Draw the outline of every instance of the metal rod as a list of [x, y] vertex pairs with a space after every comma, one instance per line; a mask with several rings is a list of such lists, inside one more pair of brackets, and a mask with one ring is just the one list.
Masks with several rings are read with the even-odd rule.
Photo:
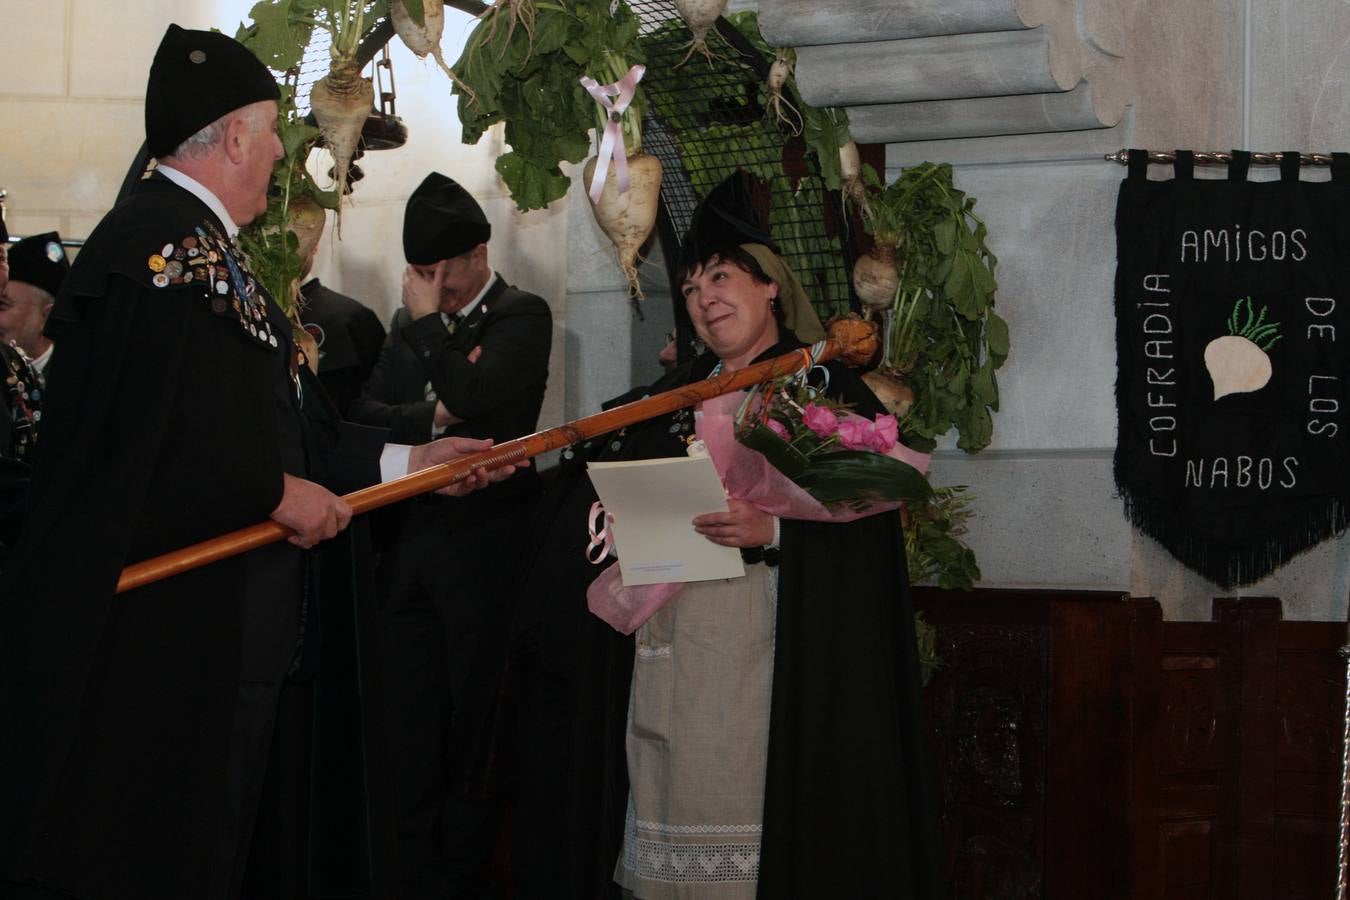
[[1338, 651], [1346, 663], [1345, 673], [1346, 683], [1344, 724], [1343, 722], [1340, 812], [1337, 852], [1337, 900], [1350, 900], [1350, 600], [1348, 600], [1347, 613], [1347, 644]]
[[[1232, 159], [1232, 153], [1228, 151], [1194, 151], [1194, 165], [1228, 165]], [[1279, 165], [1285, 155], [1281, 152], [1251, 152], [1250, 165]], [[1329, 166], [1332, 162], [1332, 155], [1319, 153], [1300, 153], [1300, 165]], [[1148, 151], [1149, 164], [1173, 164], [1176, 160], [1176, 151]], [[1106, 154], [1104, 159], [1109, 162], [1115, 162], [1125, 166], [1129, 161], [1129, 149], [1123, 149], [1114, 153]]]
[[1339, 839], [1337, 849], [1338, 862], [1337, 869], [1337, 900], [1347, 900], [1350, 883], [1350, 644], [1340, 649], [1340, 654], [1346, 661], [1346, 680], [1345, 713], [1343, 733], [1342, 776], [1342, 788], [1340, 802]]

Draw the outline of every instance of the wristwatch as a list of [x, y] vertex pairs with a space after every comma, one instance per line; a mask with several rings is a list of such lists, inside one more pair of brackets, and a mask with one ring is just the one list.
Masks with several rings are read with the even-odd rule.
[[748, 565], [762, 562], [769, 567], [778, 567], [781, 555], [779, 546], [757, 546], [753, 547], [740, 548], [740, 552], [743, 562]]

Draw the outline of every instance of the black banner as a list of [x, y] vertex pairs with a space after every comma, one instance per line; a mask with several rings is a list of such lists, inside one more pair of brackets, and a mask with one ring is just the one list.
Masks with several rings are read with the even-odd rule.
[[1350, 521], [1347, 439], [1350, 434], [1345, 384], [1350, 343], [1350, 154], [1334, 154], [1330, 180], [1301, 180], [1299, 154], [1284, 153], [1280, 181], [1248, 182], [1249, 153], [1235, 151], [1226, 178], [1195, 178], [1193, 153], [1178, 151], [1173, 179], [1147, 180], [1147, 153], [1131, 150], [1129, 176], [1122, 182], [1117, 209], [1118, 267], [1116, 277], [1118, 439], [1114, 474], [1129, 520], [1191, 568], [1225, 588], [1254, 582], [1306, 549], [1344, 529]]

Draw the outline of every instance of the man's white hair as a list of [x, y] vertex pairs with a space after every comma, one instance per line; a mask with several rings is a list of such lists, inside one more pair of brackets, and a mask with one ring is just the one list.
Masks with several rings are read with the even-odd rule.
[[205, 126], [178, 145], [168, 156], [181, 159], [197, 159], [207, 156], [223, 141], [229, 122], [236, 117], [246, 118], [252, 132], [256, 133], [266, 127], [270, 120], [265, 114], [265, 108], [257, 105], [251, 105], [240, 109], [233, 110]]
[[[29, 288], [31, 293], [28, 299], [32, 305], [39, 307], [55, 305], [55, 297], [45, 289], [29, 282], [11, 278], [9, 284], [22, 284]], [[19, 299], [13, 295], [6, 293], [11, 301]]]

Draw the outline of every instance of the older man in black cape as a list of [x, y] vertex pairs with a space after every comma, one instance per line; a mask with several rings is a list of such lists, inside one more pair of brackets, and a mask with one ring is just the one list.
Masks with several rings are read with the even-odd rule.
[[[304, 550], [344, 528], [352, 511], [332, 490], [352, 489], [487, 445], [455, 439], [411, 448], [386, 446], [384, 431], [345, 425], [331, 413], [291, 341], [291, 324], [255, 279], [233, 240], [236, 229], [266, 209], [268, 182], [282, 148], [275, 132], [278, 90], [270, 73], [250, 52], [226, 36], [170, 26], [151, 67], [146, 104], [147, 147], [161, 162], [94, 230], [66, 281], [47, 326], [56, 343], [24, 534], [0, 585], [0, 878], [0, 896], [174, 900], [282, 896], [279, 880], [248, 873], [258, 859], [275, 864], [279, 877], [296, 874], [279, 847], [250, 845], [265, 780], [277, 759], [273, 743], [303, 711], [283, 700], [289, 685], [315, 665], [315, 568]], [[270, 517], [295, 532], [291, 539], [115, 597], [122, 566]]]

